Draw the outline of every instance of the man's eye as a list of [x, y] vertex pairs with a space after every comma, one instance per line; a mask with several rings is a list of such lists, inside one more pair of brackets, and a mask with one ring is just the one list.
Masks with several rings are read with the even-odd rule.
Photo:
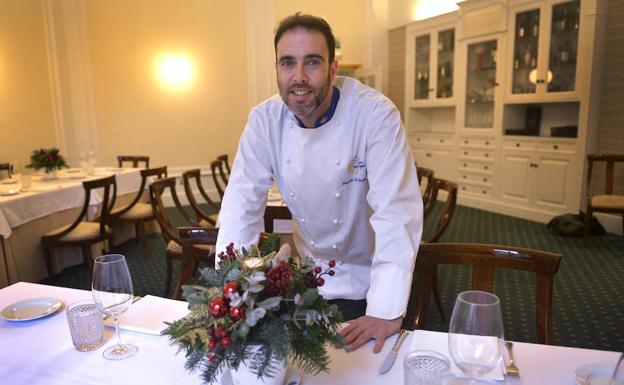
[[295, 61], [293, 60], [283, 60], [280, 62], [280, 66], [284, 68], [291, 68], [295, 65]]
[[312, 58], [314, 59], [309, 59], [306, 61], [306, 65], [311, 66], [318, 66], [322, 64], [322, 61], [320, 59]]

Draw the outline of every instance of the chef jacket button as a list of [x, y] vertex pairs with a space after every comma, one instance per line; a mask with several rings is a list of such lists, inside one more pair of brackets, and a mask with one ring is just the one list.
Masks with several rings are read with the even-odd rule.
[[310, 245], [313, 246], [315, 245], [315, 242], [314, 241], [310, 241]]
[[332, 249], [337, 249], [337, 245], [335, 243], [333, 246], [332, 244]]
[[333, 222], [334, 224], [338, 224], [339, 223], [338, 219], [334, 219]]
[[289, 157], [287, 160], [286, 158], [286, 163], [289, 164], [291, 163], [291, 159]]
[[339, 198], [341, 194], [338, 192], [335, 194], [336, 198]]
[[339, 160], [335, 162], [335, 163], [338, 167], [341, 163]]
[[301, 222], [304, 223], [306, 222], [306, 219], [305, 218], [301, 218]]
[[291, 198], [295, 196], [295, 193], [294, 192], [290, 192], [289, 195]]

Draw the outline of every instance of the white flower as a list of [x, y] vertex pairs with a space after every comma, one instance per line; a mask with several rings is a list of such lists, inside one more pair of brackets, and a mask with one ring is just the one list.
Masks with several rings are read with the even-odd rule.
[[265, 309], [261, 307], [253, 309], [249, 308], [247, 309], [245, 314], [246, 318], [245, 319], [245, 323], [251, 327], [255, 326], [259, 320], [263, 318], [266, 314], [266, 309]]
[[280, 301], [281, 303], [282, 297], [280, 296], [274, 296], [276, 297], [271, 297], [264, 300], [255, 304], [259, 307], [261, 307], [267, 310], [271, 310], [279, 307]]

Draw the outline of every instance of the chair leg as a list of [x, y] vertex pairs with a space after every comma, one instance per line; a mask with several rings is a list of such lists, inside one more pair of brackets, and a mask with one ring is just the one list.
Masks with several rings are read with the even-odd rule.
[[94, 264], [91, 251], [91, 245], [89, 244], [84, 244], [80, 247], [82, 248], [83, 259], [88, 268], [91, 273], [93, 273], [93, 270]]
[[437, 276], [437, 267], [436, 265], [433, 269], [433, 275], [432, 284], [434, 300], [436, 304], [437, 309], [442, 321], [445, 322], [446, 320], [439, 292]]
[[46, 266], [48, 274], [48, 276], [51, 276], [53, 272], [52, 259], [52, 257], [50, 247], [45, 244], [42, 244], [44, 259]]
[[181, 286], [188, 283], [192, 277], [198, 265], [198, 261], [187, 261], [182, 264], [180, 275], [172, 296], [171, 299], [178, 299], [181, 293]]
[[142, 223], [142, 221], [140, 222], [136, 222], [134, 223], [135, 227], [135, 241], [137, 245], [139, 245], [142, 239], [142, 232], [140, 228], [140, 223]]
[[587, 247], [587, 243], [591, 224], [591, 219], [593, 214], [591, 205], [588, 204], [586, 211], [584, 224], [583, 237], [583, 244], [582, 242], [583, 247]]
[[148, 245], [145, 235], [145, 222], [141, 219], [138, 223], [139, 237], [143, 247], [144, 261], [148, 261], [151, 257], [151, 256]]
[[172, 269], [173, 259], [171, 256], [167, 255], [166, 268], [166, 274], [165, 289], [163, 297], [168, 298], [168, 296], [171, 284], [172, 274]]

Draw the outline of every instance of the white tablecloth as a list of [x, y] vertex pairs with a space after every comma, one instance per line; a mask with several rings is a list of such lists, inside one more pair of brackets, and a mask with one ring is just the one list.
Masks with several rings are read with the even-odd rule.
[[[108, 361], [102, 357], [102, 348], [96, 351], [81, 353], [74, 350], [69, 332], [65, 312], [61, 311], [51, 316], [37, 320], [19, 323], [0, 320], [0, 383], [13, 385], [40, 384], [52, 385], [79, 384], [175, 384], [196, 385], [201, 383], [199, 375], [184, 372], [184, 354], [176, 355], [176, 348], [169, 345], [167, 337], [127, 332], [122, 333], [122, 339], [140, 346], [137, 356], [121, 361]], [[341, 385], [346, 384], [397, 385], [402, 384], [402, 358], [410, 350], [427, 348], [447, 352], [447, 334], [420, 330], [410, 334], [400, 350], [395, 364], [387, 374], [379, 375], [378, 370], [396, 337], [389, 339], [381, 353], [374, 355], [372, 342], [349, 354], [341, 350], [330, 350], [331, 363], [329, 372], [315, 376], [305, 375], [302, 385]], [[548, 385], [575, 385], [574, 372], [577, 367], [588, 363], [603, 362], [615, 364], [620, 353], [523, 343], [514, 343], [514, 350], [521, 375], [520, 382], [508, 378], [503, 382], [492, 382], [498, 384]], [[59, 298], [66, 304], [79, 299], [90, 298], [90, 292], [28, 283], [18, 283], [0, 290], [0, 309], [20, 300], [42, 296]], [[113, 332], [107, 328], [105, 347], [113, 343]], [[181, 302], [170, 300], [171, 306], [179, 307]]]

